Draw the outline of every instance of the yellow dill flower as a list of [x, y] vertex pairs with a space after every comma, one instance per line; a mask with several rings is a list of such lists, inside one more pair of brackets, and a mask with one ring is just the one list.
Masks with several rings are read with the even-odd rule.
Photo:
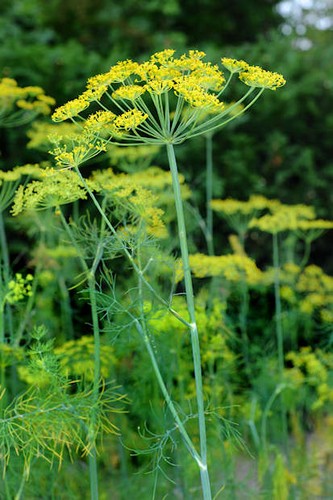
[[110, 134], [110, 131], [113, 130], [112, 125], [117, 115], [116, 115], [110, 111], [98, 111], [90, 115], [89, 116], [84, 123], [84, 127], [88, 132], [89, 135], [93, 134], [97, 136], [100, 134], [102, 136], [105, 134]]
[[112, 76], [109, 72], [102, 74], [100, 74], [96, 75], [89, 78], [87, 82], [87, 92], [86, 90], [88, 96], [89, 95], [90, 91], [92, 96], [96, 92], [102, 91], [104, 94], [105, 90], [107, 90], [109, 85], [114, 82], [113, 81]]
[[300, 204], [292, 205], [287, 205], [278, 203], [270, 206], [272, 213], [270, 214], [266, 214], [259, 218], [253, 218], [250, 222], [249, 227], [253, 228], [254, 227], [260, 229], [261, 231], [268, 232], [273, 234], [284, 231], [295, 231], [300, 228], [304, 220], [313, 219], [315, 218], [315, 212], [313, 207]]
[[[111, 127], [103, 127], [99, 130], [90, 127], [90, 120], [84, 128], [106, 142], [121, 143], [128, 145], [147, 144], [178, 144], [190, 137], [207, 133], [220, 127], [246, 110], [262, 92], [263, 88], [258, 91], [253, 87], [245, 92], [243, 97], [226, 107], [220, 98], [225, 86], [225, 77], [218, 65], [203, 61], [206, 53], [195, 50], [191, 50], [177, 58], [174, 50], [166, 49], [152, 55], [148, 61], [139, 63], [128, 60], [118, 62], [105, 73], [89, 78], [86, 91], [77, 98], [56, 110], [53, 116], [53, 120], [76, 119], [82, 121], [80, 114], [93, 101], [105, 111], [109, 109], [118, 114]], [[244, 71], [245, 63], [240, 66]], [[99, 101], [103, 95], [103, 102]]]
[[224, 200], [220, 199], [215, 199], [211, 201], [211, 205], [214, 211], [223, 213], [227, 215], [231, 215], [237, 213], [248, 214], [252, 214], [258, 210], [262, 210], [271, 206], [272, 200], [269, 200], [263, 196], [259, 195], [251, 195], [248, 201], [241, 201], [230, 198]]
[[40, 114], [46, 115], [50, 113], [51, 107], [55, 104], [55, 100], [51, 96], [46, 96], [42, 88], [35, 86], [19, 87], [16, 81], [10, 78], [0, 79], [0, 125], [8, 127], [19, 125], [27, 123]]
[[150, 58], [150, 60], [154, 63], [158, 63], [163, 66], [164, 65], [169, 63], [175, 53], [175, 50], [171, 49], [165, 49], [165, 50], [158, 52], [154, 53]]
[[[182, 54], [179, 58], [172, 61], [172, 66], [176, 68], [182, 72], [182, 73], [187, 72], [191, 72], [199, 68], [203, 68], [206, 64], [201, 60], [206, 56], [205, 52], [196, 50], [189, 50], [188, 54]], [[210, 63], [207, 64], [210, 65]]]
[[133, 61], [129, 59], [127, 60], [118, 62], [109, 70], [108, 74], [111, 78], [113, 83], [122, 83], [130, 77], [136, 75], [139, 65], [137, 62], [133, 62]]
[[57, 139], [61, 140], [65, 139], [69, 141], [74, 137], [78, 137], [80, 130], [76, 124], [70, 123], [61, 123], [55, 124], [44, 122], [35, 121], [30, 128], [27, 133], [28, 138], [30, 139], [27, 145], [28, 148], [41, 150], [47, 152]]
[[143, 94], [146, 90], [145, 87], [144, 87], [137, 85], [125, 85], [127, 86], [122, 86], [117, 89], [112, 93], [112, 97], [117, 100], [118, 99], [122, 99], [126, 100], [133, 101]]
[[[71, 169], [76, 165], [84, 163], [102, 152], [106, 151], [106, 143], [99, 139], [93, 132], [86, 127], [82, 134], [76, 135], [70, 137], [70, 141], [64, 141], [60, 138], [52, 137], [55, 144], [55, 148], [49, 151], [54, 157], [57, 166], [61, 168]], [[99, 127], [99, 121], [94, 119], [92, 122], [92, 129]]]
[[5, 171], [0, 170], [0, 186], [2, 181], [7, 182], [12, 182], [18, 180], [23, 176], [39, 177], [42, 175], [43, 169], [37, 164], [25, 164], [27, 165], [19, 166], [15, 167], [13, 170]]
[[115, 126], [119, 129], [123, 129], [127, 131], [137, 128], [141, 124], [148, 118], [148, 114], [142, 112], [136, 109], [134, 109], [125, 112], [118, 116], [114, 121]]
[[89, 101], [81, 97], [79, 97], [68, 102], [62, 106], [58, 107], [52, 116], [52, 121], [58, 122], [78, 116], [81, 112], [89, 107]]
[[255, 285], [261, 282], [262, 277], [262, 273], [253, 260], [246, 256], [240, 255], [233, 255], [211, 256], [200, 254], [190, 255], [190, 263], [192, 272], [195, 277], [202, 278], [216, 276], [222, 276], [228, 281], [236, 283], [239, 283], [245, 280], [248, 284]]
[[[62, 373], [67, 377], [81, 377], [88, 381], [92, 381], [94, 377], [94, 339], [92, 335], [86, 335], [77, 340], [71, 340], [54, 349], [55, 354], [59, 360]], [[103, 379], [109, 377], [116, 362], [113, 347], [106, 344], [104, 338], [101, 338], [100, 357], [100, 374]]]
[[107, 153], [111, 161], [113, 166], [116, 166], [127, 172], [133, 172], [145, 169], [151, 164], [152, 160], [160, 150], [160, 146], [156, 145], [143, 145], [122, 147], [111, 144], [107, 149]]
[[0, 343], [0, 367], [5, 368], [9, 366], [13, 366], [19, 362], [24, 360], [25, 354], [23, 348], [18, 346], [14, 346], [4, 343]]
[[106, 92], [107, 92], [108, 88], [107, 86], [101, 86], [95, 89], [86, 89], [81, 95], [82, 99], [90, 102], [99, 101]]
[[332, 310], [326, 308], [322, 308], [320, 312], [320, 317], [321, 319], [324, 323], [333, 324], [333, 307]]
[[[158, 194], [154, 199], [158, 206], [162, 206], [173, 204], [172, 191], [172, 179], [170, 171], [165, 171], [158, 167], [151, 167], [144, 171], [134, 172], [130, 175], [122, 173], [116, 175], [111, 168], [95, 171], [91, 174], [90, 181], [101, 190], [106, 190], [111, 191], [118, 190], [117, 196], [128, 198], [132, 192], [139, 186], [145, 188], [151, 192]], [[180, 181], [183, 199], [188, 199], [191, 195], [190, 189], [184, 186], [185, 177], [180, 173]]]
[[265, 197], [258, 195], [252, 195], [248, 201], [241, 201], [229, 198], [224, 200], [220, 199], [215, 199], [211, 201], [211, 205], [212, 209], [225, 219], [232, 228], [243, 238], [250, 226], [250, 222], [257, 213], [265, 209], [271, 205], [272, 201], [265, 198]]
[[170, 79], [150, 79], [148, 83], [145, 85], [145, 89], [148, 93], [153, 94], [162, 94], [171, 90], [173, 85], [173, 81]]
[[313, 220], [305, 220], [299, 221], [299, 229], [306, 231], [309, 230], [316, 229], [321, 230], [332, 229], [333, 227], [333, 221], [321, 219], [317, 219]]
[[222, 65], [231, 73], [238, 73], [242, 71], [245, 71], [249, 66], [249, 64], [242, 60], [232, 59], [234, 58], [227, 58], [225, 57], [221, 59]]
[[196, 78], [191, 75], [176, 79], [173, 84], [173, 88], [177, 96], [180, 96], [187, 102], [192, 106], [196, 108], [205, 108], [212, 109], [217, 112], [223, 110], [224, 104], [220, 102], [217, 96], [209, 93], [203, 89], [200, 83], [200, 79]]
[[313, 220], [305, 220], [299, 221], [297, 231], [297, 236], [305, 241], [309, 243], [313, 241], [323, 234], [326, 231], [333, 228], [333, 222], [328, 220], [318, 219]]
[[275, 90], [284, 85], [285, 85], [286, 81], [282, 75], [278, 73], [274, 72], [267, 71], [258, 66], [248, 66], [245, 71], [240, 72], [239, 77], [242, 82], [251, 87], [268, 88], [266, 89]]
[[219, 69], [217, 65], [206, 65], [202, 68], [198, 68], [192, 71], [191, 76], [195, 79], [197, 79], [198, 85], [207, 91], [212, 90], [217, 92], [221, 91], [225, 82], [225, 78], [223, 74]]
[[9, 281], [8, 286], [8, 291], [5, 296], [5, 302], [10, 303], [8, 304], [13, 304], [20, 301], [26, 297], [32, 296], [32, 286], [31, 284], [33, 280], [33, 276], [31, 274], [27, 274], [24, 278], [21, 273], [16, 273], [15, 278]]
[[318, 266], [314, 265], [308, 265], [304, 270], [299, 279], [297, 286], [298, 291], [303, 292], [322, 290], [325, 290], [333, 292], [333, 277], [326, 275], [322, 269]]
[[41, 181], [32, 181], [25, 186], [20, 185], [15, 194], [13, 205], [11, 210], [13, 217], [24, 211], [36, 209], [41, 209], [73, 202], [75, 200], [87, 198], [86, 191], [82, 186], [76, 174], [70, 170], [60, 171], [50, 169], [45, 171], [45, 178]]
[[[163, 220], [164, 211], [159, 206], [161, 202], [160, 198], [152, 192], [153, 186], [150, 185], [150, 180], [154, 179], [154, 173], [159, 169], [155, 169], [149, 174], [146, 172], [129, 175], [124, 173], [116, 174], [110, 169], [99, 171], [94, 171], [89, 179], [97, 189], [102, 191], [106, 197], [117, 201], [118, 210], [123, 209], [130, 218], [132, 224], [144, 223], [148, 233], [154, 236], [163, 238], [167, 236], [167, 232]], [[163, 185], [157, 178], [154, 186], [159, 186], [161, 190], [166, 183], [165, 177]]]

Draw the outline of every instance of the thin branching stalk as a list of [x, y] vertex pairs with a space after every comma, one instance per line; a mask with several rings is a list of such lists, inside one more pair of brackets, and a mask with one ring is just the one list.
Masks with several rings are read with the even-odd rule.
[[172, 177], [175, 204], [176, 208], [179, 239], [183, 268], [187, 305], [190, 318], [190, 330], [195, 381], [199, 426], [201, 466], [200, 471], [204, 500], [211, 499], [211, 492], [209, 476], [207, 464], [207, 445], [205, 415], [204, 407], [200, 349], [199, 338], [195, 314], [195, 309], [193, 288], [190, 265], [185, 222], [182, 198], [177, 165], [173, 144], [166, 144], [169, 164]]
[[148, 282], [144, 276], [143, 271], [139, 269], [136, 263], [131, 254], [127, 248], [123, 243], [116, 230], [106, 215], [101, 205], [89, 187], [86, 181], [82, 175], [78, 167], [74, 165], [75, 170], [77, 173], [83, 185], [101, 216], [105, 222], [105, 226], [109, 228], [112, 234], [120, 244], [123, 251], [126, 257], [131, 264], [135, 272], [142, 277], [142, 281], [152, 294], [159, 302], [165, 306], [167, 310], [183, 324], [188, 327], [190, 327], [190, 323], [186, 320], [175, 310], [171, 306], [169, 302], [159, 295], [152, 285]]

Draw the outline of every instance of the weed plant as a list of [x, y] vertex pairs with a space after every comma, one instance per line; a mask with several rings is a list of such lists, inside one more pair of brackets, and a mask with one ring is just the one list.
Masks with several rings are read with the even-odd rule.
[[[67, 483], [68, 498], [124, 498], [130, 494], [150, 498], [178, 497], [183, 498], [295, 498], [309, 490], [321, 495], [330, 494], [329, 466], [321, 466], [333, 451], [329, 445], [311, 460], [304, 459], [307, 431], [317, 429], [317, 439], [328, 439], [324, 431], [331, 428], [333, 357], [329, 350], [332, 340], [333, 278], [309, 261], [312, 241], [333, 226], [333, 222], [318, 219], [312, 206], [286, 204], [254, 194], [248, 201], [212, 199], [212, 139], [221, 127], [246, 112], [266, 89], [275, 90], [285, 83], [282, 76], [237, 60], [222, 58], [228, 79], [218, 66], [205, 61], [203, 52], [193, 51], [176, 58], [173, 50], [164, 50], [142, 63], [123, 60], [106, 73], [90, 78], [83, 94], [55, 110], [52, 117], [56, 124], [35, 121], [29, 131], [29, 146], [52, 154], [45, 161], [0, 172], [1, 208], [0, 327], [1, 380], [0, 455], [3, 482], [1, 493], [4, 498], [67, 498], [60, 487]], [[204, 215], [193, 203], [193, 195], [177, 165], [177, 146], [202, 134], [206, 139], [207, 155]], [[19, 104], [12, 83], [12, 98], [4, 111], [8, 125], [14, 123], [18, 107], [33, 113], [24, 120], [35, 119], [35, 107]], [[229, 242], [218, 254], [213, 239], [220, 217], [230, 229]], [[267, 233], [272, 241], [265, 267], [254, 260], [255, 246], [267, 240]], [[159, 168], [152, 161], [165, 150], [170, 171]], [[51, 105], [51, 101], [39, 93], [37, 99]], [[141, 471], [140, 479], [134, 482], [133, 471]], [[234, 82], [236, 95], [228, 95]], [[320, 479], [310, 472], [322, 470]], [[321, 449], [315, 439], [312, 450]]]

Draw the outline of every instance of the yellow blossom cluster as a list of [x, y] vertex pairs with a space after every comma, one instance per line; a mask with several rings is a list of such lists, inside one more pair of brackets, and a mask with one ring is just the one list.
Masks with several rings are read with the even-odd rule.
[[[318, 236], [324, 231], [333, 228], [333, 221], [320, 219], [316, 219], [316, 213], [312, 206], [301, 204], [290, 205], [281, 203], [280, 200], [268, 199], [260, 195], [252, 195], [248, 201], [240, 201], [232, 198], [224, 199], [215, 199], [211, 201], [211, 208], [227, 220], [231, 227], [239, 233], [244, 235], [247, 230], [252, 228], [256, 228], [262, 231], [274, 234], [285, 231], [292, 231], [296, 233], [298, 237], [310, 241]], [[257, 217], [258, 212], [265, 212], [259, 217]]]
[[20, 185], [15, 194], [12, 210], [14, 217], [24, 211], [52, 207], [56, 207], [63, 204], [70, 203], [76, 200], [87, 198], [86, 192], [76, 174], [72, 170], [58, 171], [51, 169], [45, 169], [43, 180], [38, 180], [30, 182], [26, 186]]
[[247, 85], [251, 87], [260, 87], [268, 89], [275, 90], [280, 87], [286, 84], [286, 82], [282, 75], [278, 73], [267, 71], [257, 66], [249, 66], [246, 70], [241, 72], [239, 75], [240, 80]]
[[121, 132], [122, 130], [129, 131], [137, 128], [148, 118], [148, 114], [141, 111], [137, 109], [132, 109], [121, 114], [117, 116], [114, 123], [117, 129]]
[[275, 204], [275, 200], [270, 200], [260, 195], [252, 195], [248, 201], [240, 201], [232, 198], [222, 199], [213, 199], [211, 202], [212, 209], [225, 219], [232, 228], [240, 235], [244, 236], [248, 229], [251, 221], [258, 213], [270, 207]]
[[222, 65], [231, 73], [239, 73], [243, 71], [246, 71], [249, 66], [250, 65], [246, 62], [242, 60], [238, 60], [231, 58], [230, 58], [225, 57], [221, 59]]
[[[66, 377], [81, 377], [88, 382], [93, 380], [94, 376], [94, 367], [95, 363], [94, 358], [94, 338], [90, 335], [86, 335], [77, 340], [72, 340], [64, 343], [60, 346], [54, 349], [54, 353], [59, 360], [61, 371]], [[109, 377], [112, 372], [113, 367], [116, 362], [112, 346], [106, 345], [102, 336], [101, 340], [100, 355], [100, 374], [103, 379]]]
[[239, 73], [239, 77], [242, 82], [251, 87], [267, 88], [268, 89], [275, 90], [279, 87], [283, 86], [286, 82], [284, 78], [281, 74], [274, 72], [267, 71], [258, 66], [252, 66], [242, 60], [238, 60], [229, 58], [222, 58], [222, 62], [223, 66], [229, 70], [231, 74], [235, 73]]
[[11, 182], [15, 181], [20, 180], [22, 176], [27, 176], [31, 177], [38, 178], [42, 176], [43, 170], [38, 164], [25, 164], [27, 165], [18, 166], [11, 170], [6, 171], [0, 170], [0, 187], [3, 182]]
[[[100, 139], [92, 131], [88, 130], [83, 132], [82, 134], [71, 136], [70, 141], [68, 138], [64, 140], [61, 138], [54, 136], [52, 140], [55, 142], [55, 147], [49, 151], [55, 158], [56, 165], [62, 169], [69, 169], [88, 161], [102, 152], [106, 151], [106, 143]], [[93, 127], [96, 127], [95, 123]]]
[[274, 234], [285, 231], [296, 231], [303, 223], [303, 230], [305, 227], [304, 222], [308, 223], [309, 220], [315, 219], [315, 212], [313, 207], [301, 204], [291, 205], [277, 203], [271, 207], [271, 213], [266, 214], [258, 218], [254, 218], [250, 223], [249, 227], [253, 228], [257, 228], [262, 231]]
[[224, 199], [216, 199], [212, 200], [211, 205], [214, 210], [223, 214], [230, 215], [237, 213], [241, 213], [246, 215], [251, 214], [259, 210], [262, 210], [271, 206], [274, 201], [268, 199], [263, 196], [259, 195], [251, 195], [248, 201], [241, 201], [234, 199], [230, 198]]
[[61, 106], [56, 109], [52, 116], [53, 122], [60, 122], [75, 117], [81, 113], [81, 112], [89, 107], [89, 101], [81, 97], [74, 99]]
[[15, 346], [5, 343], [0, 343], [0, 367], [5, 368], [13, 365], [24, 360], [24, 349], [19, 346]]
[[0, 81], [0, 126], [9, 127], [20, 125], [29, 122], [36, 116], [41, 114], [46, 115], [50, 114], [51, 108], [55, 103], [54, 99], [46, 95], [41, 87], [35, 86], [19, 87], [15, 79], [9, 78], [2, 78]]
[[0, 211], [5, 210], [12, 202], [16, 189], [20, 182], [23, 177], [27, 177], [40, 178], [42, 174], [43, 169], [38, 165], [26, 164], [28, 165], [18, 166], [11, 170], [5, 171], [0, 170]]
[[70, 123], [62, 123], [54, 124], [46, 122], [34, 121], [27, 133], [29, 140], [27, 147], [32, 149], [36, 149], [47, 152], [56, 142], [60, 140], [70, 143], [72, 139], [77, 140], [80, 130], [76, 124]]
[[[134, 144], [146, 143], [153, 144], [180, 143], [190, 137], [204, 133], [221, 126], [226, 122], [244, 112], [265, 88], [276, 88], [284, 83], [283, 77], [251, 66], [241, 61], [225, 59], [221, 62], [234, 73], [236, 67], [244, 73], [252, 75], [253, 83], [242, 98], [231, 105], [225, 106], [220, 98], [227, 85], [223, 72], [217, 64], [204, 61], [205, 53], [197, 50], [192, 50], [175, 58], [175, 50], [167, 49], [151, 55], [150, 60], [140, 63], [129, 60], [119, 62], [110, 68], [108, 72], [89, 78], [86, 89], [81, 95], [58, 108], [53, 115], [54, 122], [69, 119], [81, 122], [86, 120], [85, 129], [116, 143], [120, 141], [126, 144]], [[96, 128], [96, 123], [90, 118], [88, 109], [91, 103], [97, 104], [103, 112], [116, 113], [114, 118], [100, 128]], [[243, 101], [248, 98], [256, 88], [260, 89], [247, 106], [243, 106]]]
[[165, 225], [162, 219], [164, 212], [159, 206], [160, 202], [158, 196], [153, 193], [149, 182], [154, 178], [154, 173], [158, 174], [155, 179], [155, 186], [162, 190], [171, 180], [168, 174], [154, 167], [152, 171], [149, 169], [142, 174], [139, 173], [130, 175], [122, 173], [117, 175], [110, 169], [106, 169], [102, 171], [94, 171], [90, 178], [91, 182], [98, 191], [102, 192], [110, 204], [115, 204], [118, 212], [122, 211], [132, 219], [132, 224], [136, 225], [140, 222], [144, 222], [148, 233], [163, 238], [167, 236]]
[[300, 276], [295, 288], [302, 296], [300, 303], [300, 309], [303, 313], [310, 314], [318, 310], [322, 311], [333, 312], [333, 277], [328, 275], [318, 266], [314, 265], [310, 265], [305, 268], [303, 273]]
[[[32, 251], [32, 258], [30, 262], [34, 266], [38, 265], [42, 265], [43, 272], [60, 269], [64, 264], [65, 259], [69, 259], [77, 257], [78, 255], [77, 249], [75, 247], [68, 245], [58, 245], [54, 247], [49, 247], [43, 244], [41, 244]], [[55, 274], [51, 273], [52, 278], [54, 281], [54, 275]], [[40, 280], [39, 283], [42, 281], [44, 280]]]
[[331, 353], [326, 353], [320, 349], [312, 350], [311, 346], [301, 347], [300, 352], [290, 352], [286, 355], [286, 359], [293, 364], [293, 367], [285, 370], [286, 377], [290, 384], [296, 389], [305, 385], [309, 388], [314, 390], [316, 396], [312, 402], [311, 407], [314, 411], [322, 408], [324, 404], [333, 402], [333, 387], [330, 381], [330, 373], [333, 368], [333, 357]]
[[125, 86], [122, 86], [115, 90], [112, 94], [112, 98], [115, 99], [126, 100], [133, 101], [143, 94], [146, 90], [145, 88], [139, 85], [129, 85]]
[[[323, 323], [332, 323], [333, 315], [333, 277], [325, 273], [319, 266], [313, 265], [309, 265], [303, 269], [293, 263], [287, 263], [282, 266], [279, 272], [280, 292], [283, 299], [291, 306], [306, 316], [311, 316], [317, 313]], [[274, 282], [274, 277], [276, 273], [276, 269], [271, 268], [263, 274], [263, 281], [267, 286]]]
[[[234, 254], [218, 256], [211, 256], [198, 253], [190, 255], [190, 264], [193, 275], [197, 278], [201, 278], [217, 276], [223, 277], [226, 281], [234, 283], [242, 283], [244, 281], [250, 285], [256, 285], [261, 283], [263, 273], [256, 265], [252, 259], [245, 255], [234, 255]], [[179, 269], [177, 275], [178, 280], [182, 279], [183, 273], [182, 269]]]
[[112, 166], [116, 166], [125, 171], [126, 172], [137, 172], [147, 168], [152, 163], [152, 159], [156, 156], [160, 149], [160, 146], [148, 145], [128, 146], [126, 147], [114, 145], [110, 145], [107, 149], [107, 153], [112, 163]]
[[116, 115], [110, 111], [101, 110], [90, 115], [85, 122], [84, 125], [85, 130], [89, 131], [95, 135], [109, 135], [112, 131], [112, 125], [116, 117]]
[[33, 277], [31, 274], [27, 274], [24, 278], [21, 273], [16, 273], [15, 278], [9, 281], [8, 286], [8, 291], [5, 297], [5, 302], [10, 303], [8, 304], [13, 304], [20, 301], [26, 297], [32, 296], [32, 285]]

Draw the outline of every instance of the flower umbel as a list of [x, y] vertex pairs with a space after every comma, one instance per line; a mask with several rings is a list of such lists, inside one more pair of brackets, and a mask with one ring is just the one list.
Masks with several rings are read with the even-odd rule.
[[[178, 144], [193, 136], [204, 134], [222, 126], [247, 110], [267, 87], [274, 90], [285, 83], [282, 76], [234, 59], [222, 58], [222, 65], [231, 72], [227, 82], [223, 72], [218, 65], [204, 61], [205, 53], [195, 50], [191, 50], [177, 58], [174, 50], [167, 49], [152, 55], [148, 61], [140, 63], [129, 60], [119, 62], [107, 72], [90, 78], [85, 91], [79, 96], [56, 110], [52, 118], [57, 122], [69, 119], [78, 123], [85, 132], [108, 142], [124, 144]], [[241, 98], [229, 105], [225, 105], [221, 97], [235, 73], [239, 73], [243, 83], [250, 86]], [[92, 103], [101, 109], [89, 115], [89, 108]], [[81, 162], [81, 158], [75, 158], [76, 166]]]

